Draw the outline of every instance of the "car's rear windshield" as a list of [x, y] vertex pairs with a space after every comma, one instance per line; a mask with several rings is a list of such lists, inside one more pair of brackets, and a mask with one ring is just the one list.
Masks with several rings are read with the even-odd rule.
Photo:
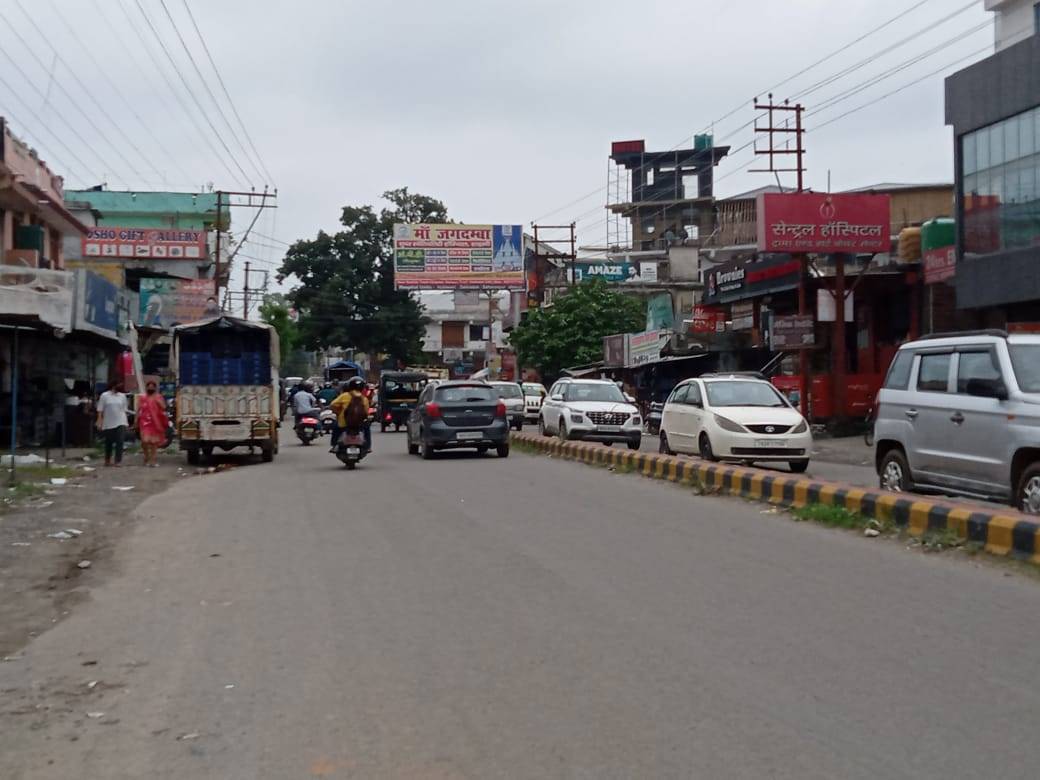
[[437, 401], [445, 403], [459, 403], [476, 402], [497, 401], [499, 396], [496, 388], [478, 385], [468, 385], [464, 386], [441, 386], [436, 389], [435, 396]]
[[569, 402], [616, 402], [623, 403], [627, 400], [616, 385], [608, 383], [600, 384], [583, 384], [575, 383], [567, 386], [565, 392], [565, 400]]
[[707, 395], [710, 406], [717, 407], [751, 406], [770, 407], [786, 407], [787, 405], [779, 394], [775, 391], [771, 385], [761, 382], [743, 381], [706, 382]]
[[392, 380], [385, 380], [385, 388], [387, 393], [418, 393], [425, 385], [425, 381], [419, 380], [406, 381]]
[[535, 395], [543, 395], [545, 391], [544, 387], [538, 384], [525, 383], [523, 386], [523, 390], [526, 394]]
[[492, 385], [501, 398], [521, 398], [523, 394], [519, 385], [509, 383], [511, 384]]
[[1009, 345], [1010, 356], [1019, 388], [1024, 392], [1040, 393], [1040, 345], [1032, 344]]

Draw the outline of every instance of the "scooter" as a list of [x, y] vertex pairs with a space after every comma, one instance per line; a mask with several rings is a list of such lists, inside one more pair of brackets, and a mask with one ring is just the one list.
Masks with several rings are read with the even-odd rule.
[[307, 446], [321, 434], [320, 421], [312, 415], [303, 415], [295, 426], [295, 432], [302, 445]]
[[321, 435], [331, 435], [335, 429], [337, 424], [337, 414], [330, 409], [326, 408], [319, 413], [319, 419]]
[[349, 429], [341, 433], [336, 450], [336, 457], [346, 466], [347, 470], [354, 470], [357, 464], [367, 455], [364, 432], [359, 429], [353, 430]]

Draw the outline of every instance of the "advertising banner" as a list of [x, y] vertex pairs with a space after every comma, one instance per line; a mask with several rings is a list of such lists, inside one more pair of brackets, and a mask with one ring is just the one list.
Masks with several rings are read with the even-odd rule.
[[734, 303], [731, 308], [731, 315], [732, 329], [735, 331], [745, 331], [754, 329], [754, 302]]
[[866, 253], [887, 252], [891, 248], [890, 213], [890, 200], [888, 195], [825, 193], [763, 193], [758, 196], [757, 213], [758, 250], [764, 252], [811, 253]]
[[82, 239], [82, 257], [106, 257], [184, 260], [197, 260], [206, 258], [206, 231], [105, 226], [90, 227], [88, 234]]
[[123, 287], [125, 284], [125, 265], [119, 262], [111, 263], [95, 261], [74, 260], [66, 259], [65, 266], [67, 270], [74, 270], [81, 269], [90, 271], [103, 277], [118, 287]]
[[724, 310], [717, 307], [702, 305], [695, 305], [693, 312], [693, 316], [690, 330], [694, 333], [704, 334], [705, 333], [715, 333], [725, 327], [726, 315]]
[[212, 280], [186, 280], [163, 278], [144, 278], [140, 284], [140, 324], [149, 327], [169, 328], [179, 324], [197, 321], [219, 313], [219, 309], [214, 294], [214, 284]]
[[670, 332], [665, 330], [653, 330], [639, 333], [628, 334], [628, 361], [625, 367], [636, 367], [658, 362], [660, 358], [661, 351], [670, 337]]
[[952, 246], [926, 250], [923, 254], [924, 283], [929, 285], [950, 280], [956, 275], [956, 249]]
[[734, 261], [722, 264], [707, 274], [704, 301], [708, 303], [725, 303], [797, 288], [801, 269], [800, 261], [786, 254], [754, 261]]
[[617, 334], [604, 337], [603, 342], [603, 353], [605, 366], [613, 368], [622, 367], [628, 365], [628, 334]]
[[579, 260], [574, 263], [574, 280], [576, 284], [588, 279], [598, 279], [609, 282], [623, 282], [635, 277], [637, 268], [630, 262], [588, 262]]
[[647, 302], [647, 311], [646, 330], [674, 329], [674, 313], [671, 295], [667, 292], [657, 294], [650, 297]]
[[451, 289], [524, 290], [526, 282], [524, 271], [523, 236], [521, 225], [405, 224], [396, 224], [394, 230], [395, 288], [420, 290]]
[[75, 271], [76, 277], [76, 300], [73, 326], [75, 330], [80, 330], [115, 339], [121, 335], [119, 305], [120, 289], [110, 281], [99, 274], [80, 269]]
[[772, 347], [777, 350], [806, 348], [815, 346], [814, 320], [812, 315], [790, 315], [788, 316], [777, 316], [772, 319]]

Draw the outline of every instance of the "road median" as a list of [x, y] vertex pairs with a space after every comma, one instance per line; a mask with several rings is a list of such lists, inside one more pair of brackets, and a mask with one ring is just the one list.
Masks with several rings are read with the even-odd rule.
[[964, 541], [982, 545], [987, 552], [1040, 563], [1040, 523], [1010, 508], [993, 505], [992, 509], [976, 505], [965, 505], [949, 499], [887, 492], [742, 466], [696, 461], [679, 456], [640, 452], [529, 434], [513, 434], [513, 443], [547, 454], [593, 465], [629, 470], [654, 479], [697, 486], [707, 492], [729, 495], [791, 508], [798, 508], [815, 504], [838, 507], [874, 520], [895, 525], [915, 536], [937, 531], [948, 531]]

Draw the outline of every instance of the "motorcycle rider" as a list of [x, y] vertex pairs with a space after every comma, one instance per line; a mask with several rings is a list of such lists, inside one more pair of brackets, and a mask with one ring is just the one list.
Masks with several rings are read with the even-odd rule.
[[360, 429], [364, 436], [366, 454], [372, 451], [371, 429], [368, 420], [369, 401], [364, 392], [366, 386], [364, 380], [360, 377], [353, 377], [345, 384], [343, 392], [331, 402], [330, 408], [337, 413], [337, 429], [333, 433], [333, 446], [330, 451], [336, 451], [340, 431], [356, 428]]
[[310, 382], [304, 382], [293, 396], [292, 401], [295, 425], [299, 425], [301, 418], [305, 416], [317, 416], [316, 408], [317, 404], [316, 399], [312, 391], [312, 386]]

